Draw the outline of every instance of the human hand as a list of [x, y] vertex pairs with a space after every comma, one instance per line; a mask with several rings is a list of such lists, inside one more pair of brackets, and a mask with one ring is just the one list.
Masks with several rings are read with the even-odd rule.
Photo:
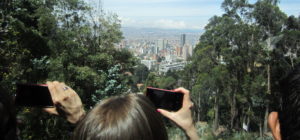
[[60, 115], [66, 118], [69, 122], [74, 124], [76, 123], [84, 116], [85, 112], [80, 98], [76, 92], [74, 90], [63, 83], [57, 82], [58, 81], [50, 82], [48, 81], [47, 83], [49, 91], [50, 91], [53, 102], [55, 107], [53, 108], [45, 108], [44, 110], [49, 113], [51, 114]]
[[193, 103], [190, 99], [190, 94], [188, 90], [183, 88], [178, 88], [173, 91], [175, 92], [179, 92], [183, 94], [184, 94], [183, 99], [183, 103], [181, 109], [176, 112], [172, 112], [162, 109], [157, 109], [157, 111], [161, 113], [164, 116], [168, 118], [174, 122], [181, 128], [184, 130], [188, 137], [192, 140], [197, 140], [199, 139], [196, 128], [195, 127], [193, 123], [191, 108], [192, 106], [193, 108]]

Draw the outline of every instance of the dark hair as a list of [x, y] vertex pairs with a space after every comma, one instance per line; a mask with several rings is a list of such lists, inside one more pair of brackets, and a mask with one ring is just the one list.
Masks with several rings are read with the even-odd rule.
[[151, 102], [146, 96], [143, 95], [131, 94], [113, 97], [103, 101], [90, 111], [77, 126], [73, 135], [73, 140], [116, 140], [120, 139], [125, 140], [164, 140], [168, 139], [166, 129], [163, 123], [162, 116], [155, 110], [154, 106]]
[[282, 140], [293, 140], [300, 139], [300, 65], [297, 65], [294, 70], [291, 71], [284, 79], [280, 81], [281, 93], [281, 108], [279, 111], [279, 116], [280, 128]]
[[16, 122], [15, 109], [14, 107], [12, 98], [0, 87], [0, 125], [0, 139], [3, 140], [15, 140], [16, 138]]

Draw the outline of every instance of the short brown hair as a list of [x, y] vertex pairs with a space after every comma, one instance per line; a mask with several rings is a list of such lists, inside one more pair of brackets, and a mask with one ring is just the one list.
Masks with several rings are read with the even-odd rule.
[[162, 116], [156, 111], [154, 106], [151, 102], [146, 96], [143, 95], [131, 94], [113, 97], [103, 101], [90, 111], [77, 126], [73, 135], [73, 140], [93, 140], [97, 139], [102, 140], [115, 140], [119, 139], [126, 140], [164, 140], [168, 139], [166, 129], [163, 123]]

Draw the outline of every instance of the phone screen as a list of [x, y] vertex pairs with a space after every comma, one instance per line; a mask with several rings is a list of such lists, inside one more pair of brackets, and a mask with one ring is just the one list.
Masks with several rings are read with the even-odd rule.
[[53, 103], [50, 92], [49, 91], [47, 85], [29, 84], [17, 84], [17, 91], [16, 95], [15, 104], [19, 106], [38, 107], [53, 107]]
[[149, 87], [148, 86], [146, 96], [153, 102], [156, 108], [160, 108], [172, 111], [178, 111], [182, 106], [183, 98], [183, 94], [178, 92], [175, 92], [168, 90], [161, 89]]

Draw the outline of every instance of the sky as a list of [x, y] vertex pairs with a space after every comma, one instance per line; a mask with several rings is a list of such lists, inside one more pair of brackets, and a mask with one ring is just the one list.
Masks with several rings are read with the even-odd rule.
[[[223, 1], [224, 0], [93, 0], [95, 4], [101, 1], [102, 8], [106, 11], [117, 14], [121, 20], [122, 27], [154, 28], [169, 29], [194, 29], [196, 30], [203, 29], [208, 22], [211, 17], [215, 15], [222, 15], [223, 11], [220, 7]], [[300, 0], [280, 0], [279, 6], [282, 11], [289, 15], [293, 15], [300, 16]], [[250, 1], [256, 1], [254, 0], [250, 0]]]

